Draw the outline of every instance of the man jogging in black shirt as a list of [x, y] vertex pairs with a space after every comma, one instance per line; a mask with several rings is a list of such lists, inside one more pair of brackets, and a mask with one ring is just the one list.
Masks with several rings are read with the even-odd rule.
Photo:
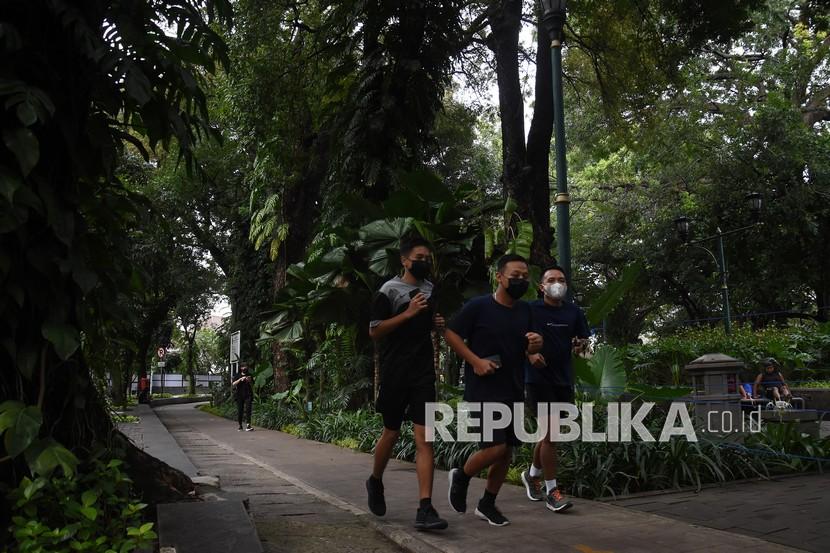
[[380, 358], [381, 380], [376, 406], [383, 417], [384, 428], [375, 449], [373, 471], [366, 483], [369, 508], [376, 516], [384, 516], [386, 509], [382, 476], [399, 435], [402, 421], [407, 418], [413, 422], [416, 447], [416, 471], [418, 479], [420, 504], [416, 514], [415, 528], [426, 530], [446, 529], [448, 523], [439, 517], [431, 502], [434, 467], [432, 443], [425, 440], [425, 405], [436, 400], [431, 329], [443, 330], [444, 320], [438, 313], [433, 313], [430, 300], [434, 286], [427, 278], [431, 269], [431, 250], [428, 243], [419, 237], [402, 240], [400, 251], [401, 262], [405, 269], [402, 277], [395, 277], [381, 287], [373, 302], [369, 332], [371, 337], [378, 342]]
[[[529, 288], [529, 269], [525, 259], [517, 255], [505, 255], [498, 261], [496, 278], [499, 284], [495, 293], [470, 299], [451, 322], [445, 334], [446, 343], [465, 361], [465, 402], [490, 402], [508, 405], [512, 413], [512, 404], [523, 401], [524, 375], [524, 362], [527, 354], [541, 351], [542, 337], [533, 331], [532, 315], [529, 305], [520, 299]], [[449, 476], [449, 503], [458, 514], [466, 511], [467, 488], [472, 477], [489, 467], [484, 495], [478, 503], [475, 514], [495, 526], [506, 526], [510, 521], [495, 507], [495, 499], [505, 479], [511, 458], [512, 448], [521, 444], [515, 434], [512, 423], [508, 428], [493, 429], [491, 442], [482, 436], [481, 449], [469, 457], [463, 467], [452, 469]]]
[[246, 424], [244, 431], [252, 431], [251, 421], [253, 392], [252, 381], [252, 377], [249, 373], [247, 365], [242, 364], [232, 383], [232, 387], [234, 388], [237, 405], [237, 410], [238, 430], [243, 431], [243, 416]]
[[[589, 333], [586, 319], [581, 309], [566, 300], [567, 284], [564, 270], [557, 266], [551, 266], [544, 271], [539, 289], [544, 295], [543, 299], [531, 302], [535, 324], [543, 336], [544, 346], [540, 353], [529, 355], [526, 364], [526, 400], [528, 412], [536, 413], [538, 403], [574, 403], [574, 383], [571, 359], [572, 349], [581, 350], [584, 346]], [[533, 501], [545, 501], [546, 507], [555, 512], [563, 512], [571, 507], [572, 503], [563, 498], [557, 486], [556, 476], [557, 464], [557, 453], [555, 444], [551, 442], [550, 428], [546, 434], [535, 446], [532, 464], [521, 476], [529, 498]], [[549, 426], [549, 418], [545, 415], [539, 420], [540, 425]]]

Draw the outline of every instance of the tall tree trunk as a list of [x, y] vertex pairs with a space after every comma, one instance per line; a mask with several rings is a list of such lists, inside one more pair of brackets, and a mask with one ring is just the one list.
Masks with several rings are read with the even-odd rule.
[[502, 182], [504, 195], [514, 198], [518, 205], [517, 215], [525, 219], [529, 217], [531, 196], [529, 187], [525, 181], [526, 152], [524, 126], [524, 105], [519, 73], [518, 45], [521, 26], [522, 1], [517, 0], [507, 0], [500, 2], [493, 2], [487, 7], [489, 21], [492, 32], [487, 45], [495, 54], [501, 124], [503, 165]]
[[553, 231], [551, 227], [550, 182], [550, 170], [549, 165], [551, 141], [554, 120], [551, 57], [549, 40], [541, 24], [537, 30], [538, 34], [535, 85], [535, 100], [533, 114], [527, 140], [527, 162], [530, 169], [530, 174], [527, 180], [530, 186], [530, 219], [533, 226], [533, 241], [531, 247], [531, 262], [542, 267], [546, 266], [554, 261], [551, 251], [553, 239]]
[[147, 361], [151, 338], [151, 333], [144, 333], [139, 339], [136, 351], [135, 359], [136, 367], [136, 373], [140, 378], [143, 377], [148, 376], [148, 372]]
[[[278, 257], [274, 280], [274, 293], [275, 295], [287, 284], [287, 270], [290, 264], [298, 262], [303, 258], [306, 248], [312, 237], [317, 214], [321, 188], [327, 171], [330, 140], [327, 132], [314, 132], [310, 112], [306, 111], [306, 135], [301, 145], [306, 163], [300, 180], [284, 190], [282, 200], [282, 220], [288, 224], [289, 230]], [[288, 389], [289, 381], [289, 359], [281, 344], [273, 342], [271, 347], [275, 391], [280, 392]]]
[[517, 214], [522, 218], [531, 222], [533, 229], [530, 262], [543, 266], [554, 261], [550, 253], [553, 240], [550, 218], [549, 156], [553, 126], [551, 67], [551, 56], [546, 33], [539, 32], [535, 85], [535, 101], [532, 121], [526, 143], [524, 129], [524, 100], [520, 84], [519, 43], [522, 3], [518, 1], [492, 2], [487, 11], [492, 32], [488, 44], [495, 56], [499, 96], [503, 157], [502, 185], [505, 196], [511, 197], [518, 203]]
[[819, 235], [825, 238], [821, 242], [821, 248], [823, 251], [819, 253], [818, 283], [815, 287], [817, 310], [817, 320], [824, 322], [830, 321], [830, 218], [826, 217], [822, 217], [819, 222]]
[[186, 335], [188, 348], [188, 355], [186, 368], [188, 377], [188, 391], [189, 395], [195, 395], [195, 385], [194, 356], [194, 346], [196, 330], [194, 325], [194, 332], [190, 335]]
[[111, 385], [110, 396], [114, 405], [118, 405], [121, 406], [126, 404], [125, 386], [124, 383], [125, 377], [124, 373], [126, 369], [123, 367], [115, 367], [110, 371]]

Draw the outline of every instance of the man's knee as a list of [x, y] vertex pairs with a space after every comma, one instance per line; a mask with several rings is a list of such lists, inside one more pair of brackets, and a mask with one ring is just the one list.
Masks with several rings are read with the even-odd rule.
[[416, 449], [417, 451], [432, 452], [433, 450], [433, 443], [426, 440], [425, 434], [423, 431], [419, 432], [414, 433]]
[[489, 452], [496, 462], [500, 462], [506, 459], [509, 459], [511, 454], [511, 449], [509, 445], [505, 443], [501, 443], [492, 446], [489, 448]]
[[395, 441], [397, 440], [400, 434], [400, 429], [391, 429], [387, 427], [384, 427], [381, 435], [381, 439]]

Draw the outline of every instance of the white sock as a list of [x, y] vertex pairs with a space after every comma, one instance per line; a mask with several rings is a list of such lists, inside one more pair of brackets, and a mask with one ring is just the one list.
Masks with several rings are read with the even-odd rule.
[[551, 479], [553, 480], [545, 480], [546, 490], [547, 493], [549, 493], [554, 489], [557, 487], [557, 483], [556, 479]]
[[532, 478], [537, 478], [541, 476], [542, 476], [542, 468], [538, 468], [534, 465], [532, 463], [529, 472], [529, 476]]

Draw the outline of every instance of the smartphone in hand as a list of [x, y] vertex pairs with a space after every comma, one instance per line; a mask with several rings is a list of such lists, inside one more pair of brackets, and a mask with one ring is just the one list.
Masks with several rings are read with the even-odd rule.
[[497, 370], [498, 369], [502, 367], [502, 362], [500, 357], [501, 356], [497, 354], [495, 355], [488, 356], [481, 358], [485, 360], [492, 361], [495, 365]]

